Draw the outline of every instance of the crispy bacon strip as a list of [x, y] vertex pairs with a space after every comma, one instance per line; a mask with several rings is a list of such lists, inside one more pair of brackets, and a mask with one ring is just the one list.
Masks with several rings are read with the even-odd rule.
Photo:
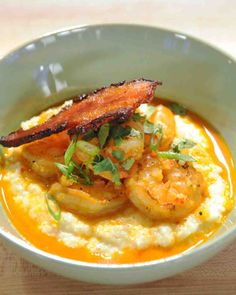
[[0, 144], [7, 147], [14, 147], [47, 137], [53, 134], [68, 130], [69, 134], [80, 133], [84, 133], [91, 129], [97, 129], [104, 123], [116, 120], [123, 121], [133, 114], [135, 110], [140, 104], [148, 102], [153, 99], [156, 86], [161, 83], [157, 81], [140, 79], [129, 82], [124, 82], [99, 89], [90, 94], [74, 98], [72, 106], [69, 107], [60, 111], [57, 115], [53, 116], [43, 123], [27, 130], [20, 129], [6, 136], [0, 137]]

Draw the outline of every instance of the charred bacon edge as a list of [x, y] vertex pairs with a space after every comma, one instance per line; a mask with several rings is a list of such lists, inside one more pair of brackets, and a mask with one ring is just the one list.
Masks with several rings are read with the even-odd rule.
[[[0, 137], [0, 144], [6, 147], [15, 147], [37, 140], [47, 137], [53, 134], [59, 133], [67, 129], [68, 124], [67, 120], [61, 124], [57, 126], [53, 129], [51, 128], [47, 128], [43, 129], [31, 134], [24, 137], [9, 139], [9, 136], [20, 132], [25, 130], [20, 128], [16, 131], [9, 134], [10, 135]], [[139, 102], [134, 108], [134, 106], [121, 109], [117, 110], [118, 111], [108, 113], [94, 120], [83, 126], [74, 127], [68, 130], [68, 134], [72, 135], [76, 133], [84, 133], [91, 129], [97, 129], [104, 123], [117, 120], [122, 121], [126, 120], [133, 114], [135, 110], [139, 105]], [[124, 81], [118, 83], [114, 83], [109, 86], [100, 88], [92, 92], [76, 97], [70, 98], [74, 101], [72, 105], [64, 108], [57, 114], [52, 116], [45, 122], [50, 121], [59, 114], [71, 107], [76, 103], [76, 104], [89, 97], [100, 92], [102, 94], [103, 91], [111, 87], [119, 87], [125, 84], [125, 83], [130, 84], [136, 82], [142, 82], [146, 81], [152, 83], [148, 95], [152, 94], [156, 86], [162, 84], [160, 81], [143, 79], [136, 79], [128, 82]], [[153, 98], [151, 97], [145, 101], [148, 102]]]

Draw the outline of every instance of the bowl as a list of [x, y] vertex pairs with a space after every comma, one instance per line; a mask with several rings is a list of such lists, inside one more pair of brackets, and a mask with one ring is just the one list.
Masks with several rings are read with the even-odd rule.
[[[16, 128], [22, 120], [29, 118], [36, 113], [76, 93], [82, 93], [115, 82], [143, 77], [150, 79], [160, 79], [164, 85], [158, 89], [158, 95], [179, 102], [208, 120], [224, 137], [234, 157], [236, 156], [236, 118], [235, 114], [236, 106], [236, 85], [235, 81], [236, 73], [235, 60], [209, 45], [184, 34], [147, 26], [118, 24], [104, 25], [82, 26], [46, 35], [22, 46], [0, 60], [0, 134], [5, 134]], [[0, 214], [0, 236], [7, 246], [13, 249], [27, 260], [50, 271], [78, 280], [96, 283], [115, 284], [128, 284], [148, 282], [171, 276], [195, 266], [207, 260], [229, 244], [236, 236], [236, 211], [235, 207], [221, 228], [209, 241], [198, 247], [168, 258], [143, 263], [111, 265], [81, 262], [60, 257], [41, 251], [25, 241], [12, 226], [1, 207]]]

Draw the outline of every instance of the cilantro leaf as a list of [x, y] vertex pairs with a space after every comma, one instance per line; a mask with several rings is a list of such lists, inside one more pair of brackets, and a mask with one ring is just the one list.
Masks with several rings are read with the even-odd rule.
[[114, 150], [113, 152], [112, 150], [112, 155], [118, 160], [123, 161], [124, 159], [124, 152], [120, 150]]
[[120, 178], [118, 169], [118, 165], [113, 163], [111, 159], [110, 158], [106, 158], [101, 161], [94, 164], [93, 165], [93, 171], [95, 175], [97, 175], [101, 173], [106, 171], [111, 172], [112, 177], [112, 181], [117, 185], [121, 184], [120, 183]]
[[111, 137], [113, 138], [117, 138], [121, 137], [121, 138], [125, 137], [129, 135], [131, 131], [131, 127], [129, 126], [123, 127], [125, 126], [118, 125], [114, 125], [113, 127], [112, 125], [111, 132]]
[[109, 123], [105, 123], [107, 124], [102, 125], [99, 130], [98, 132], [98, 136], [100, 148], [103, 148], [106, 142], [109, 135], [110, 126]]
[[84, 135], [82, 139], [86, 141], [89, 141], [95, 137], [96, 135], [94, 130], [91, 130], [86, 133]]
[[124, 127], [120, 125], [115, 125], [113, 126], [112, 127], [110, 133], [111, 138], [113, 138], [116, 146], [117, 146], [121, 145], [122, 141], [123, 138], [129, 135], [130, 135], [131, 131], [132, 128], [130, 126]]
[[178, 140], [172, 144], [171, 148], [173, 151], [178, 153], [179, 152], [183, 149], [188, 149], [193, 147], [197, 144], [193, 141], [185, 138]]
[[115, 138], [114, 141], [116, 146], [120, 146], [122, 144], [123, 140], [121, 137], [117, 137], [119, 138]]

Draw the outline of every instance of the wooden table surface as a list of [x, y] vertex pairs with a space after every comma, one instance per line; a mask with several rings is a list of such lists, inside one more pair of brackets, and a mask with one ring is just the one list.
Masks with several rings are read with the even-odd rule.
[[[0, 57], [15, 47], [39, 35], [62, 28], [83, 24], [116, 22], [143, 23], [168, 28], [187, 33], [207, 41], [236, 57], [236, 0], [230, 0], [125, 0], [116, 1], [112, 0], [87, 1], [47, 0], [36, 1], [26, 0], [0, 0]], [[121, 294], [125, 295], [138, 294], [210, 294], [236, 294], [236, 242], [208, 262], [192, 270], [168, 279], [152, 283], [132, 286], [102, 286], [83, 283], [70, 280], [57, 276], [32, 265], [20, 258], [0, 244], [0, 295], [26, 295], [43, 294], [58, 295], [81, 294]]]

